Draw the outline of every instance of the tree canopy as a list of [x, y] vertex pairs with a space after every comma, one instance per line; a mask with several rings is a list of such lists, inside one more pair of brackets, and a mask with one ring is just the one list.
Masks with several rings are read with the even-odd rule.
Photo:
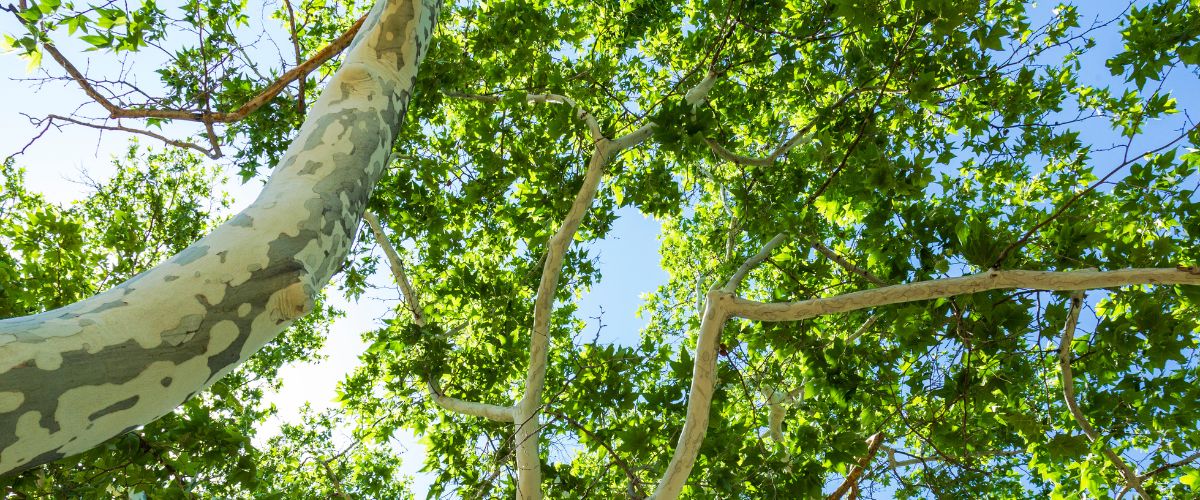
[[[981, 492], [998, 497], [1192, 497], [1200, 486], [1200, 394], [1197, 335], [1200, 331], [1200, 133], [1191, 114], [1200, 112], [1200, 3], [1181, 0], [1048, 6], [1008, 0], [637, 1], [509, 0], [451, 2], [443, 6], [389, 162], [373, 192], [358, 239], [325, 293], [360, 296], [373, 273], [393, 274], [403, 292], [384, 328], [360, 333], [370, 346], [339, 388], [340, 405], [257, 445], [252, 440], [272, 411], [262, 403], [286, 363], [313, 359], [338, 311], [321, 304], [237, 369], [163, 418], [115, 437], [93, 450], [0, 479], [12, 497], [99, 496], [140, 492], [157, 497], [393, 498], [412, 493], [396, 470], [404, 453], [389, 444], [402, 429], [422, 437], [433, 497], [531, 497], [528, 483], [547, 497], [808, 498], [822, 496], [977, 498]], [[361, 25], [366, 5], [322, 0], [267, 5], [193, 0], [172, 6], [23, 0], [8, 6], [7, 44], [55, 77], [79, 86], [82, 109], [47, 110], [41, 126], [91, 126], [139, 135], [110, 178], [73, 206], [53, 204], [24, 188], [19, 154], [4, 161], [0, 184], [0, 317], [23, 316], [74, 303], [147, 270], [213, 229], [225, 200], [210, 193], [222, 172], [248, 180], [270, 175]], [[643, 300], [644, 327], [632, 342], [585, 330], [577, 302], [600, 279], [621, 279], [622, 263], [601, 264], [590, 248], [634, 209], [661, 222], [658, 256], [670, 279]], [[104, 75], [81, 69], [83, 57], [136, 60], [147, 53], [166, 58], [162, 67]], [[255, 37], [280, 36], [279, 65], [262, 61]], [[330, 433], [347, 427], [355, 433], [350, 446], [333, 446]], [[91, 54], [58, 48], [85, 45]]]

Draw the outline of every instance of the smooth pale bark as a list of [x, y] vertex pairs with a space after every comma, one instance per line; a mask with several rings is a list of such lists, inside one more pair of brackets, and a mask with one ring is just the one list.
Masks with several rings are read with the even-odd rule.
[[1200, 285], [1200, 267], [1129, 269], [1109, 271], [1086, 270], [1059, 272], [1008, 270], [992, 270], [975, 275], [889, 286], [824, 298], [787, 303], [765, 303], [744, 299], [736, 295], [736, 287], [754, 266], [766, 259], [772, 249], [781, 243], [782, 237], [777, 235], [759, 253], [745, 262], [724, 287], [708, 293], [698, 338], [685, 422], [671, 460], [658, 485], [652, 499], [678, 499], [694, 464], [707, 430], [716, 378], [716, 353], [722, 327], [731, 317], [760, 321], [796, 321], [824, 315], [848, 312], [892, 304], [927, 300], [998, 289], [1081, 290], [1137, 285]]
[[[1133, 488], [1143, 500], [1152, 498], [1141, 484], [1141, 479], [1120, 456], [1104, 442], [1105, 438], [1095, 430], [1081, 410], [1075, 395], [1075, 388], [1071, 363], [1073, 352], [1072, 345], [1079, 316], [1083, 305], [1084, 293], [1080, 291], [1071, 296], [1071, 306], [1061, 342], [1059, 353], [1059, 362], [1062, 378], [1064, 400], [1073, 418], [1092, 444], [1101, 441], [1100, 446], [1102, 452], [1119, 471], [1126, 484], [1125, 489]], [[1122, 490], [1122, 495], [1126, 490]]]
[[536, 500], [542, 498], [539, 448], [541, 427], [540, 412], [547, 369], [549, 345], [549, 324], [558, 283], [566, 253], [583, 218], [593, 201], [606, 167], [615, 153], [607, 141], [601, 138], [596, 147], [585, 174], [585, 178], [572, 206], [559, 229], [550, 239], [543, 272], [534, 306], [534, 316], [530, 342], [530, 362], [522, 397], [513, 408], [513, 417], [515, 426], [516, 460], [518, 480], [518, 498], [524, 500]]
[[314, 298], [346, 257], [373, 186], [385, 168], [442, 0], [383, 0], [373, 8], [345, 58], [256, 201], [224, 225], [165, 262], [100, 295], [46, 313], [0, 321], [0, 473], [9, 473], [87, 450], [109, 438], [156, 419], [223, 376], [310, 309]]
[[678, 497], [687, 481], [705, 437], [710, 416], [711, 403], [717, 379], [717, 356], [721, 332], [729, 317], [729, 306], [738, 286], [754, 267], [766, 260], [772, 250], [784, 241], [784, 235], [777, 235], [765, 245], [763, 249], [740, 267], [722, 288], [712, 290], [708, 293], [699, 331], [685, 421], [676, 445], [675, 451], [653, 494], [653, 499], [673, 499]]
[[1177, 268], [1147, 268], [1106, 271], [1084, 270], [1061, 272], [1013, 270], [991, 270], [974, 275], [889, 286], [829, 297], [786, 303], [765, 303], [733, 297], [730, 313], [734, 316], [757, 321], [796, 321], [823, 315], [847, 312], [898, 303], [927, 300], [999, 289], [1022, 289], [1068, 291], [1118, 287], [1133, 285], [1200, 285], [1200, 267], [1181, 267]]

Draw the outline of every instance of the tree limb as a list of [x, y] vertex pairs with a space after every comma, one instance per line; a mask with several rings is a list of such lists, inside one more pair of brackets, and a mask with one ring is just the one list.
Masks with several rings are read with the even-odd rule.
[[[1098, 432], [1093, 428], [1080, 408], [1074, 392], [1074, 383], [1071, 365], [1072, 351], [1072, 344], [1079, 314], [1082, 308], [1084, 295], [1083, 291], [1078, 291], [1071, 295], [1071, 306], [1060, 345], [1059, 356], [1059, 364], [1062, 377], [1064, 400], [1074, 420], [1090, 441], [1094, 443], [1102, 439]], [[1106, 443], [1101, 442], [1102, 452], [1118, 470], [1125, 481], [1127, 488], [1131, 488], [1138, 493], [1143, 500], [1152, 498], [1142, 486], [1141, 479], [1116, 452], [1111, 449]]]
[[348, 47], [366, 19], [366, 15], [351, 25], [344, 33], [309, 59], [287, 71], [255, 96], [232, 112], [215, 112], [174, 109], [148, 109], [126, 108], [119, 106], [98, 92], [86, 77], [51, 43], [44, 43], [43, 48], [76, 82], [86, 94], [108, 111], [111, 118], [150, 118], [194, 121], [208, 124], [219, 123], [232, 123], [240, 120], [259, 108], [279, 94], [292, 82], [310, 73]]
[[[119, 124], [114, 126], [91, 123], [60, 115], [52, 114], [44, 118], [50, 126], [56, 120], [101, 130], [116, 131], [142, 135], [161, 141], [169, 145], [199, 152], [212, 159], [219, 159], [222, 155], [219, 149], [206, 148], [195, 143], [171, 139], [157, 133], [142, 129], [129, 128]], [[40, 124], [41, 120], [31, 118], [35, 125]]]
[[446, 396], [440, 387], [436, 378], [430, 378], [427, 384], [431, 399], [438, 405], [447, 410], [461, 414], [486, 418], [498, 422], [513, 423], [514, 419], [513, 408], [491, 404], [468, 401]]
[[413, 323], [419, 326], [425, 326], [426, 322], [419, 299], [406, 274], [402, 260], [384, 233], [376, 215], [370, 211], [365, 211], [363, 217], [369, 226], [376, 241], [382, 248], [388, 260], [393, 276], [400, 287], [409, 309], [413, 315]]
[[878, 286], [888, 286], [889, 284], [868, 271], [856, 265], [819, 241], [815, 241], [810, 245], [820, 253], [833, 261], [847, 271], [863, 278]]
[[541, 498], [541, 464], [538, 450], [540, 438], [540, 420], [539, 415], [547, 368], [549, 344], [549, 322], [566, 253], [582, 221], [593, 201], [606, 168], [616, 151], [608, 140], [602, 138], [596, 146], [585, 173], [584, 180], [574, 201], [557, 232], [550, 238], [542, 274], [534, 305], [534, 317], [531, 331], [529, 364], [524, 391], [521, 398], [514, 407], [516, 454], [518, 477], [518, 498], [525, 500], [537, 500]]
[[527, 94], [527, 100], [531, 103], [561, 103], [572, 107], [576, 114], [577, 118], [583, 119], [587, 125], [592, 139], [594, 143], [598, 143], [606, 138], [605, 137], [596, 118], [589, 112], [585, 109], [581, 107], [572, 99], [563, 95], [553, 94]]
[[883, 435], [881, 432], [873, 435], [867, 439], [868, 447], [866, 455], [858, 461], [857, 466], [852, 466], [849, 472], [839, 487], [827, 497], [827, 500], [838, 500], [848, 491], [853, 487], [855, 487], [860, 476], [874, 458], [878, 451], [883, 441]]
[[593, 432], [588, 429], [581, 423], [562, 413], [555, 413], [554, 416], [566, 422], [598, 443], [605, 449], [613, 460], [625, 473], [630, 482], [631, 489], [636, 493], [635, 498], [645, 498], [645, 488], [642, 482], [628, 462], [619, 456], [608, 443], [598, 438]]
[[[392, 274], [400, 287], [408, 307], [413, 314], [413, 323], [419, 326], [425, 326], [426, 322], [418, 296], [408, 279], [402, 261], [390, 241], [384, 233], [381, 225], [373, 212], [365, 210], [363, 218], [369, 226], [376, 241], [382, 248], [389, 262]], [[440, 387], [437, 378], [432, 377], [426, 382], [430, 400], [444, 409], [461, 414], [486, 418], [494, 421], [511, 423], [514, 421], [513, 408], [484, 403], [468, 401], [446, 396]]]
[[784, 241], [784, 235], [780, 234], [771, 239], [759, 253], [747, 260], [721, 288], [711, 290], [708, 294], [699, 330], [685, 420], [673, 456], [652, 497], [656, 499], [673, 499], [678, 497], [693, 467], [707, 431], [713, 394], [716, 382], [717, 354], [721, 332], [729, 316], [727, 311], [733, 292], [753, 267], [766, 260], [772, 250]]
[[1050, 271], [994, 270], [967, 276], [924, 281], [865, 290], [830, 297], [791, 302], [767, 303], [733, 297], [730, 302], [730, 315], [752, 320], [765, 321], [795, 321], [823, 315], [841, 313], [892, 304], [927, 300], [999, 289], [1080, 290], [1118, 287], [1139, 284], [1162, 285], [1185, 284], [1200, 285], [1200, 267], [1181, 267], [1174, 268], [1139, 268], [1108, 271], [1084, 270], [1057, 272]]

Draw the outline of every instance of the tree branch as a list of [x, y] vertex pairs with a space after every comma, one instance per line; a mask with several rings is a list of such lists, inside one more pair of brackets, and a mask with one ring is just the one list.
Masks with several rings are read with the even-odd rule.
[[341, 52], [348, 46], [365, 21], [365, 16], [356, 21], [348, 30], [312, 57], [283, 74], [258, 94], [232, 112], [212, 112], [175, 109], [133, 109], [121, 107], [99, 93], [90, 82], [52, 43], [44, 43], [44, 49], [76, 82], [85, 93], [109, 112], [111, 118], [151, 118], [194, 121], [208, 124], [217, 123], [232, 123], [240, 120], [259, 108], [279, 94], [292, 82], [308, 74]]
[[[52, 125], [55, 120], [63, 121], [69, 123], [101, 130], [116, 131], [142, 135], [161, 141], [169, 145], [181, 148], [193, 150], [199, 152], [212, 159], [219, 159], [222, 155], [220, 150], [207, 148], [194, 143], [171, 139], [159, 134], [147, 130], [131, 128], [119, 124], [114, 126], [97, 124], [87, 122], [59, 115], [52, 114], [43, 119]], [[31, 117], [30, 118], [37, 126], [43, 120], [38, 120]]]
[[[730, 162], [752, 166], [766, 167], [772, 165], [797, 145], [810, 142], [813, 134], [802, 131], [795, 134], [765, 157], [752, 157], [732, 152], [709, 137], [702, 138], [717, 157]], [[804, 127], [806, 131], [812, 127]]]
[[[1081, 410], [1077, 401], [1074, 390], [1074, 383], [1071, 365], [1072, 351], [1072, 344], [1079, 314], [1082, 309], [1084, 294], [1081, 290], [1071, 295], [1071, 306], [1060, 345], [1059, 356], [1059, 364], [1062, 377], [1064, 400], [1074, 420], [1090, 441], [1094, 443], [1102, 439], [1098, 432], [1093, 428]], [[1102, 452], [1118, 470], [1125, 481], [1127, 488], [1131, 488], [1137, 492], [1142, 499], [1151, 499], [1150, 495], [1146, 492], [1141, 483], [1141, 479], [1116, 452], [1111, 449], [1106, 443], [1101, 442]]]
[[540, 420], [539, 415], [547, 368], [549, 344], [549, 322], [565, 255], [584, 217], [591, 206], [604, 173], [615, 152], [609, 141], [602, 138], [597, 143], [585, 173], [584, 180], [574, 201], [557, 232], [550, 238], [544, 266], [534, 305], [534, 318], [531, 331], [529, 364], [524, 393], [514, 408], [516, 455], [518, 478], [518, 498], [525, 500], [536, 500], [541, 498], [541, 464], [538, 450], [540, 438]]
[[721, 289], [722, 292], [732, 294], [752, 269], [760, 264], [767, 259], [773, 250], [785, 241], [785, 234], [779, 233], [766, 243], [759, 253], [746, 260]]
[[608, 443], [600, 439], [592, 432], [579, 422], [562, 413], [555, 413], [554, 416], [563, 420], [601, 445], [608, 453], [613, 460], [623, 471], [630, 481], [630, 485], [634, 492], [636, 492], [635, 498], [645, 498], [645, 488], [640, 478], [635, 474], [633, 469], [628, 462], [619, 456]]
[[[404, 296], [408, 307], [413, 314], [413, 323], [425, 327], [426, 323], [418, 297], [405, 272], [402, 260], [384, 233], [376, 215], [370, 211], [365, 211], [363, 217], [369, 226], [376, 241], [382, 248], [389, 262], [392, 273]], [[494, 421], [510, 423], [514, 422], [513, 408], [463, 400], [447, 396], [442, 391], [436, 378], [431, 377], [427, 382], [430, 400], [444, 409], [461, 414], [486, 418]]]
[[838, 500], [848, 491], [853, 487], [855, 487], [860, 476], [874, 458], [878, 451], [883, 441], [883, 435], [881, 432], [873, 435], [867, 440], [868, 448], [866, 455], [858, 461], [857, 466], [852, 466], [849, 472], [839, 487], [827, 497], [827, 500]]
[[436, 379], [431, 377], [427, 383], [431, 399], [444, 409], [461, 414], [485, 418], [498, 422], [513, 423], [514, 419], [513, 408], [491, 404], [467, 401], [447, 396], [442, 391]]
[[402, 260], [384, 233], [376, 215], [370, 211], [365, 211], [363, 217], [369, 226], [376, 241], [382, 248], [388, 260], [393, 275], [407, 303], [409, 309], [413, 315], [413, 322], [419, 326], [425, 326], [426, 322], [419, 299], [406, 274]]
[[781, 391], [777, 389], [762, 390], [759, 391], [765, 399], [768, 407], [768, 431], [769, 435], [775, 442], [780, 443], [785, 439], [782, 429], [782, 423], [786, 416], [786, 409], [784, 405], [794, 403], [797, 397], [803, 389], [803, 386], [793, 391]]
[[890, 284], [879, 278], [868, 271], [856, 265], [845, 258], [819, 241], [815, 241], [811, 244], [814, 249], [834, 262], [850, 273], [857, 275], [879, 286], [887, 286]]
[[772, 250], [784, 241], [784, 235], [780, 234], [771, 239], [760, 252], [746, 261], [721, 289], [711, 290], [708, 294], [699, 330], [685, 421], [672, 458], [658, 485], [652, 498], [659, 499], [674, 499], [678, 497], [692, 469], [707, 431], [713, 394], [716, 382], [717, 365], [716, 361], [721, 331], [729, 317], [728, 308], [734, 296], [733, 292], [753, 267], [766, 260]]
[[605, 137], [596, 118], [589, 112], [581, 107], [572, 99], [563, 95], [553, 94], [528, 94], [527, 98], [530, 103], [561, 103], [572, 107], [576, 114], [577, 118], [584, 120], [588, 127], [592, 139], [594, 143], [598, 143], [606, 138]]
[[1180, 267], [1174, 268], [1140, 268], [1109, 271], [1083, 270], [1061, 272], [1013, 270], [992, 270], [974, 275], [917, 282], [871, 289], [830, 297], [783, 303], [765, 303], [735, 297], [731, 299], [729, 312], [732, 316], [761, 321], [795, 321], [823, 315], [841, 313], [892, 304], [927, 300], [999, 289], [1078, 290], [1118, 287], [1139, 284], [1162, 285], [1185, 284], [1200, 285], [1200, 266]]
[[[929, 456], [919, 456], [884, 445], [880, 448], [888, 453], [888, 466], [891, 470], [912, 465], [922, 464], [932, 461], [943, 461], [943, 457]], [[1012, 456], [1024, 453], [1024, 451], [1008, 450], [1004, 450], [990, 453], [981, 453], [968, 455], [973, 457], [988, 456]], [[895, 453], [900, 453], [912, 457], [907, 459], [895, 460]]]

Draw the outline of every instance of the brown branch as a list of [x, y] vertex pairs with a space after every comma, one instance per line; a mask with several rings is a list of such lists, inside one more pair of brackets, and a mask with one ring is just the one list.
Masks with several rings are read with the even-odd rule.
[[1076, 193], [1068, 199], [1052, 213], [1027, 231], [1016, 241], [1004, 248], [991, 266], [998, 269], [1012, 253], [1024, 245], [1043, 228], [1059, 217], [1070, 207], [1080, 199], [1095, 190], [1124, 168], [1149, 155], [1156, 154], [1168, 149], [1187, 137], [1193, 132], [1200, 129], [1200, 124], [1197, 124], [1180, 134], [1164, 145], [1152, 150], [1147, 151], [1132, 159], [1127, 159], [1085, 189]]
[[[299, 34], [296, 25], [294, 11], [290, 0], [284, 0], [287, 12], [292, 41], [295, 57], [295, 61], [298, 66], [302, 63], [302, 53], [299, 44]], [[297, 110], [302, 118], [305, 113], [305, 84], [306, 74], [301, 74], [297, 79], [298, 88], [297, 105]]]
[[180, 120], [201, 122], [207, 124], [237, 122], [259, 108], [282, 92], [291, 82], [302, 78], [341, 52], [348, 46], [365, 21], [365, 16], [358, 20], [344, 33], [312, 57], [283, 74], [258, 94], [232, 112], [209, 112], [178, 109], [132, 109], [120, 107], [99, 93], [82, 73], [51, 43], [45, 43], [43, 47], [59, 65], [63, 67], [84, 91], [90, 97], [107, 110], [112, 118], [150, 118]]
[[857, 465], [852, 467], [839, 487], [827, 497], [827, 500], [839, 500], [848, 491], [853, 487], [856, 487], [858, 479], [866, 469], [877, 453], [883, 440], [883, 434], [879, 432], [867, 439], [868, 449], [866, 455], [860, 459]]
[[879, 286], [887, 286], [890, 284], [879, 278], [863, 268], [858, 266], [820, 242], [817, 241], [812, 243], [812, 247], [820, 253], [836, 263], [847, 271], [859, 276]]
[[601, 439], [588, 429], [581, 423], [571, 418], [564, 414], [555, 412], [553, 416], [561, 419], [580, 431], [601, 445], [608, 453], [616, 464], [623, 470], [630, 481], [631, 485], [640, 496], [636, 498], [646, 498], [644, 486], [640, 478], [633, 472], [633, 468], [613, 450], [609, 444]]

